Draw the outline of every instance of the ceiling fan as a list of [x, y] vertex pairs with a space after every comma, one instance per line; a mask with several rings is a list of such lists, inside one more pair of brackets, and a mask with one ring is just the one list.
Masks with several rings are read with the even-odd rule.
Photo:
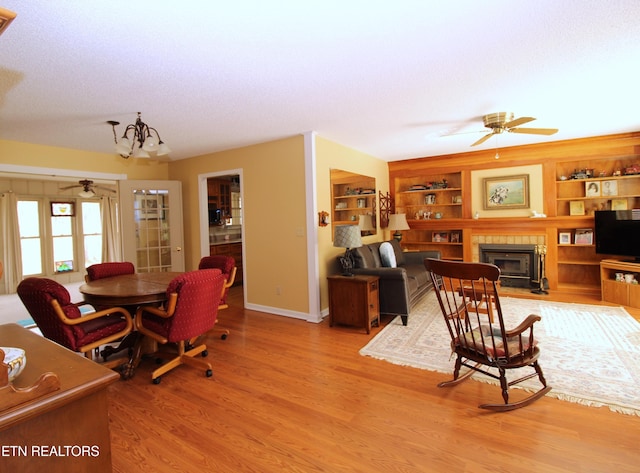
[[80, 180], [77, 184], [60, 188], [60, 190], [67, 190], [79, 187], [81, 187], [84, 189], [77, 195], [87, 198], [92, 197], [96, 194], [95, 190], [98, 189], [106, 191], [115, 193], [116, 191], [110, 188], [97, 185], [94, 185], [94, 181], [90, 180]]
[[485, 115], [483, 117], [484, 126], [492, 131], [475, 142], [470, 146], [476, 146], [481, 144], [493, 136], [504, 132], [530, 134], [547, 135], [551, 135], [557, 133], [559, 129], [553, 128], [518, 128], [518, 126], [536, 120], [532, 117], [522, 117], [514, 119], [514, 112], [498, 112]]

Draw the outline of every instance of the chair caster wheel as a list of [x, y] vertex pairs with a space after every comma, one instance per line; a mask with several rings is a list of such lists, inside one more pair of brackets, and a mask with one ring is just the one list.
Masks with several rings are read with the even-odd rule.
[[205, 351], [201, 352], [201, 356], [204, 357], [206, 357], [208, 355], [208, 351], [207, 350], [203, 350]]
[[161, 377], [157, 377], [157, 378], [152, 379], [153, 384], [156, 385], [160, 384], [161, 380]]
[[206, 376], [208, 377], [212, 377], [213, 373], [212, 370], [207, 370], [206, 372]]
[[221, 339], [224, 340], [228, 339], [227, 338], [227, 334], [225, 333], [221, 335]]

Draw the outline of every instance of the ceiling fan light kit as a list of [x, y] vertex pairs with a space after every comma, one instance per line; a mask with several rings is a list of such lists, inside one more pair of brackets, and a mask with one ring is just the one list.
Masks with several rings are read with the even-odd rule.
[[94, 185], [94, 181], [85, 179], [78, 181], [78, 184], [60, 188], [60, 190], [68, 190], [73, 188], [82, 187], [82, 190], [78, 194], [79, 197], [84, 198], [90, 198], [96, 195], [95, 189], [99, 189], [114, 193], [117, 192], [111, 188]]
[[145, 159], [156, 157], [167, 156], [171, 151], [169, 147], [162, 141], [158, 132], [155, 128], [149, 126], [141, 120], [141, 112], [139, 112], [135, 123], [127, 125], [120, 140], [118, 141], [115, 127], [120, 124], [118, 121], [110, 120], [106, 122], [112, 126], [115, 145], [115, 150], [122, 158], [127, 159], [131, 157]]
[[553, 128], [518, 128], [519, 126], [535, 120], [533, 117], [524, 117], [514, 118], [514, 112], [498, 112], [488, 114], [483, 116], [483, 122], [485, 127], [491, 130], [490, 132], [472, 144], [471, 146], [476, 146], [481, 144], [488, 140], [492, 136], [500, 134], [504, 132], [526, 134], [551, 135], [557, 133], [559, 129]]

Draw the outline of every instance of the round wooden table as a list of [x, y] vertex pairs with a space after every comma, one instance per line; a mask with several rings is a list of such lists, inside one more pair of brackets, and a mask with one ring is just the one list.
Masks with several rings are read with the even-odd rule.
[[166, 301], [166, 290], [169, 284], [174, 278], [183, 273], [177, 272], [151, 272], [120, 275], [88, 282], [78, 288], [85, 301], [93, 305], [117, 307], [127, 306], [129, 307]]

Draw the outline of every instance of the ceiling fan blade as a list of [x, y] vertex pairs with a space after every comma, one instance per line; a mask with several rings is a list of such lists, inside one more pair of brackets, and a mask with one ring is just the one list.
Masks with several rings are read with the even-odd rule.
[[80, 187], [84, 187], [80, 185], [71, 185], [73, 186], [68, 186], [59, 188], [59, 190], [67, 190]]
[[550, 128], [513, 128], [507, 131], [515, 133], [532, 134], [547, 135], [552, 135], [558, 132], [558, 129]]
[[110, 192], [114, 193], [116, 192], [115, 190], [110, 188], [97, 185], [93, 186], [91, 186], [92, 190], [101, 190]]
[[495, 134], [495, 133], [492, 132], [487, 134], [472, 144], [471, 146], [476, 146], [481, 144], [488, 140], [489, 138]]
[[515, 119], [508, 122], [504, 123], [503, 127], [505, 128], [509, 128], [521, 125], [535, 120], [535, 118], [531, 117], [521, 117], [516, 119]]

